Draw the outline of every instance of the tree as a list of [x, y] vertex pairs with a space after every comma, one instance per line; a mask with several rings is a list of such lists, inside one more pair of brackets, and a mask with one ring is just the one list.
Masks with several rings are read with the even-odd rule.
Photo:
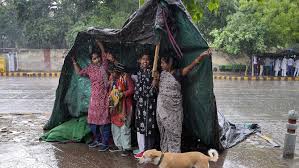
[[55, 15], [50, 15], [55, 11], [51, 8], [53, 1], [51, 0], [20, 0], [18, 1], [14, 1], [12, 2], [16, 9], [18, 25], [23, 35], [23, 46], [31, 48], [63, 48], [65, 43], [64, 40], [64, 28], [67, 23], [66, 20], [61, 20], [62, 18], [56, 18]]
[[4, 47], [16, 47], [18, 43], [18, 47], [39, 48], [68, 48], [72, 43], [76, 36], [77, 32], [85, 30], [89, 27], [101, 27], [120, 28], [130, 14], [138, 8], [138, 0], [132, 0], [123, 1], [115, 0], [3, 0], [0, 4], [0, 17], [1, 21], [0, 25], [1, 31], [0, 39]]
[[6, 47], [12, 48], [15, 47], [19, 44], [23, 42], [22, 41], [20, 37], [22, 37], [22, 34], [17, 21], [17, 16], [15, 12], [14, 13], [15, 8], [11, 3], [11, 1], [10, 0], [6, 0], [4, 4], [4, 1], [2, 1], [0, 5], [0, 18], [1, 22], [0, 23], [0, 31], [1, 29], [0, 37], [0, 41], [1, 47], [7, 48]]
[[266, 39], [268, 44], [274, 46], [280, 46], [285, 47], [294, 43], [298, 43], [299, 41], [299, 22], [298, 17], [299, 19], [299, 13], [298, 9], [299, 5], [299, 1], [285, 0], [280, 0], [278, 4], [276, 0], [271, 0], [263, 2], [263, 4], [260, 8], [261, 12], [263, 15], [261, 18], [262, 25], [263, 24], [267, 26], [268, 34], [267, 34], [269, 38]]
[[227, 25], [223, 28], [216, 29], [211, 32], [211, 35], [215, 38], [212, 45], [216, 48], [221, 49], [230, 54], [234, 54], [235, 55], [244, 53], [248, 55], [264, 52], [273, 47], [285, 47], [292, 43], [298, 42], [299, 38], [298, 33], [299, 27], [297, 19], [298, 17], [298, 2], [295, 2], [287, 0], [278, 0], [259, 1], [255, 0], [249, 1], [245, 0], [241, 0], [237, 12], [227, 17]]
[[[218, 10], [220, 2], [220, 0], [182, 0], [188, 11], [191, 15], [194, 21], [199, 21], [204, 15], [204, 11], [206, 8], [206, 7], [212, 12]], [[144, 4], [146, 0], [139, 0], [139, 4], [140, 6]]]
[[182, 0], [188, 11], [191, 15], [193, 20], [196, 21], [198, 21], [202, 19], [204, 15], [204, 12], [206, 8], [211, 12], [219, 10], [220, 0]]
[[102, 1], [96, 5], [91, 9], [83, 15], [81, 17], [79, 21], [75, 23], [75, 24], [67, 33], [67, 37], [66, 35], [67, 42], [69, 45], [73, 43], [78, 32], [85, 30], [90, 27], [107, 28], [105, 27], [114, 28], [121, 28], [124, 23], [130, 15], [131, 14], [137, 9], [138, 9], [138, 1], [136, 0], [118, 1], [120, 0], [105, 0], [107, 1]]
[[237, 0], [223, 0], [219, 2], [219, 6], [218, 10], [211, 11], [207, 8], [204, 9], [204, 14], [202, 18], [200, 20], [196, 21], [195, 22], [198, 28], [208, 42], [212, 42], [214, 39], [213, 40], [213, 36], [210, 35], [211, 30], [215, 29], [219, 29], [225, 27], [227, 24], [227, 19], [226, 21], [227, 16], [234, 14], [238, 8], [239, 3], [238, 2]]
[[[0, 22], [1, 32], [0, 39], [3, 45], [4, 46], [11, 47], [44, 48], [68, 48], [73, 42], [78, 32], [85, 30], [89, 27], [101, 27], [120, 28], [131, 13], [138, 9], [138, 0], [128, 0], [124, 1], [116, 0], [2, 0], [0, 4], [1, 9], [0, 14], [1, 24]], [[219, 0], [183, 0], [187, 8], [195, 20], [202, 17], [204, 6], [205, 6], [212, 11], [216, 9], [219, 2]]]

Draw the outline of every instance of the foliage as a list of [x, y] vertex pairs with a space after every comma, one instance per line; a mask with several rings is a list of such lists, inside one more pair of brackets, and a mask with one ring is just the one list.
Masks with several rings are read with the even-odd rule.
[[[208, 11], [214, 12], [212, 11], [217, 11], [219, 7], [220, 1], [221, 0], [182, 0], [188, 11], [191, 15], [193, 20], [196, 21], [198, 21], [203, 18], [204, 14], [204, 9], [206, 8], [210, 10]], [[139, 0], [139, 4], [142, 5], [148, 0]]]
[[244, 72], [246, 69], [246, 65], [240, 64], [231, 64], [227, 65], [219, 65], [219, 70], [223, 72]]
[[294, 2], [289, 0], [275, 0], [261, 1], [253, 0], [249, 1], [245, 0], [240, 0], [240, 2], [237, 12], [227, 17], [227, 25], [222, 28], [214, 29], [210, 34], [215, 38], [213, 42], [214, 47], [225, 51], [230, 54], [236, 54], [245, 53], [249, 55], [256, 53], [264, 52], [272, 47], [285, 47], [291, 44], [299, 41], [298, 30], [299, 30], [298, 17], [299, 13], [298, 10], [298, 2]]
[[89, 27], [101, 27], [120, 28], [130, 14], [138, 8], [138, 0], [132, 0], [121, 1], [117, 0], [40, 0], [6, 0], [0, 3], [0, 17], [1, 21], [0, 26], [1, 30], [0, 41], [3, 45], [0, 47], [16, 47], [16, 46], [32, 48], [68, 48], [72, 43], [77, 33], [84, 30]]
[[19, 26], [17, 22], [17, 16], [14, 11], [15, 9], [15, 7], [9, 3], [11, 1], [7, 1], [7, 4], [4, 5], [4, 2], [1, 3], [0, 8], [0, 18], [1, 22], [0, 23], [0, 31], [1, 29], [0, 36], [1, 47], [14, 47], [16, 44], [16, 40], [17, 38], [22, 36], [21, 30], [17, 27]]
[[218, 10], [220, 4], [220, 0], [183, 0], [184, 4], [186, 7], [188, 11], [191, 15], [193, 20], [196, 21], [198, 21], [203, 18], [205, 9], [207, 9], [212, 12]]
[[204, 9], [204, 15], [200, 20], [196, 21], [196, 24], [198, 28], [208, 42], [212, 42], [214, 39], [212, 38], [214, 37], [210, 35], [211, 30], [215, 29], [219, 29], [225, 27], [227, 24], [227, 19], [226, 21], [227, 16], [228, 16], [235, 13], [238, 8], [238, 1], [236, 0], [221, 0], [219, 4], [219, 9], [217, 10], [211, 11], [207, 8]]
[[[3, 44], [2, 47], [17, 47], [15, 46], [31, 48], [68, 48], [73, 42], [76, 36], [79, 31], [85, 30], [89, 27], [99, 27], [120, 28], [131, 13], [137, 9], [139, 4], [137, 0], [128, 0], [124, 1], [116, 0], [2, 0], [0, 5], [1, 33], [0, 44]], [[218, 8], [219, 0], [183, 0], [195, 21], [203, 17], [203, 10], [206, 5], [210, 11], [214, 11]], [[145, 0], [140, 0], [140, 4], [143, 4]]]
[[93, 10], [89, 10], [80, 20], [81, 21], [76, 22], [72, 27], [66, 34], [67, 34], [66, 38], [68, 43], [68, 45], [72, 44], [75, 38], [75, 37], [79, 31], [85, 30], [90, 27], [108, 28], [121, 28], [121, 27], [125, 21], [129, 16], [132, 13], [138, 8], [138, 3], [135, 1], [127, 1], [127, 2], [115, 0], [107, 0], [106, 2], [100, 3], [99, 4], [95, 6]]
[[[131, 13], [132, 14], [138, 7], [139, 3], [143, 4], [145, 0], [128, 0], [124, 1], [118, 0], [2, 0], [0, 3], [0, 43], [1, 47], [53, 48], [66, 48], [70, 47], [79, 31], [85, 30], [89, 27], [99, 27], [120, 28]], [[250, 54], [265, 51], [272, 47], [284, 47], [290, 44], [299, 43], [298, 1], [286, 0], [192, 0], [182, 0], [198, 27], [205, 37], [215, 48], [223, 50], [230, 54], [238, 54], [243, 53]]]

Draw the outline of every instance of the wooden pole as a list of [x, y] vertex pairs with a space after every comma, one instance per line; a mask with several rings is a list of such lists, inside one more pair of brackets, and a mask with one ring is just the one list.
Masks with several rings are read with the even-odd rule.
[[155, 49], [155, 53], [153, 65], [152, 73], [152, 77], [154, 77], [154, 74], [157, 70], [159, 56], [160, 42], [156, 45]]

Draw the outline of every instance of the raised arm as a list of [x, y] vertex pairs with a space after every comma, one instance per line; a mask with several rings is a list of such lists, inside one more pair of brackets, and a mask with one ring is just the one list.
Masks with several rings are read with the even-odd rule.
[[102, 45], [102, 41], [101, 43], [97, 38], [96, 42], [97, 46], [101, 49], [101, 55], [104, 56], [105, 54], [105, 49], [103, 43]]
[[111, 53], [107, 52], [105, 52], [105, 49], [103, 43], [101, 42], [97, 39], [96, 42], [97, 45], [101, 50], [102, 64], [105, 70], [107, 71], [108, 69], [108, 61], [114, 64], [118, 63], [117, 62], [113, 55]]
[[201, 61], [207, 56], [211, 55], [211, 51], [209, 48], [208, 50], [199, 55], [193, 62], [181, 70], [181, 72], [182, 76], [186, 76], [189, 72], [191, 72], [192, 69]]
[[111, 53], [105, 51], [105, 49], [103, 43], [97, 39], [96, 42], [97, 46], [101, 49], [101, 54], [103, 59], [106, 60], [107, 60], [113, 63], [117, 63], [117, 61]]
[[81, 70], [81, 68], [77, 63], [74, 57], [70, 58], [72, 59], [72, 61], [76, 74], [79, 74]]

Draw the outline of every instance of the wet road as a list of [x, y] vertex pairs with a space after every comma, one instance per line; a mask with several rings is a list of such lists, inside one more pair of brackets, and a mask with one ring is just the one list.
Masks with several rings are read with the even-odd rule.
[[222, 111], [226, 116], [232, 119], [242, 120], [255, 119], [263, 119], [278, 120], [285, 119], [289, 110], [295, 109], [295, 110], [299, 111], [299, 82], [293, 81], [228, 81], [214, 80], [214, 90], [216, 98], [218, 110]]
[[[136, 161], [131, 157], [127, 158], [121, 158], [118, 154], [104, 153], [104, 154], [88, 148], [85, 144], [67, 144], [39, 142], [38, 139], [42, 132], [42, 127], [49, 116], [53, 106], [58, 79], [36, 78], [0, 78], [0, 168], [26, 167], [35, 168], [43, 167], [48, 168], [88, 168], [103, 167], [101, 168], [136, 167], [154, 167], [148, 165], [144, 166], [138, 165]], [[299, 110], [299, 82], [287, 81], [227, 81], [215, 80], [214, 85], [218, 109], [224, 113], [227, 119], [235, 123], [257, 123], [261, 125], [262, 129], [262, 133], [273, 139], [278, 143], [283, 144], [287, 114], [288, 110], [294, 109]], [[285, 160], [281, 158], [282, 148], [274, 148], [264, 140], [256, 136], [252, 136], [244, 142], [224, 152], [220, 158], [216, 165], [212, 163], [211, 167], [239, 168], [268, 168], [299, 167], [299, 157], [297, 154], [294, 160]], [[296, 153], [299, 154], [299, 138], [297, 137], [297, 145]]]
[[56, 88], [58, 84], [58, 79], [44, 78], [6, 78], [0, 77], [0, 114], [3, 113], [39, 113], [50, 112], [52, 111], [53, 103], [55, 98], [55, 94]]
[[[214, 80], [214, 90], [216, 98], [218, 110], [224, 113], [225, 117], [230, 121], [234, 123], [256, 123], [260, 125], [262, 133], [282, 146], [279, 148], [274, 148], [264, 140], [256, 136], [252, 136], [238, 146], [228, 150], [229, 156], [234, 156], [234, 160], [238, 160], [238, 167], [290, 167], [295, 168], [299, 167], [299, 144], [298, 129], [296, 133], [297, 135], [295, 154], [297, 154], [294, 160], [285, 160], [281, 159], [284, 140], [285, 136], [287, 119], [289, 110], [294, 110], [299, 111], [299, 82], [291, 81], [232, 81]], [[233, 151], [236, 152], [235, 154], [229, 153]], [[274, 159], [265, 159], [270, 157]], [[230, 160], [227, 156], [225, 159]]]

